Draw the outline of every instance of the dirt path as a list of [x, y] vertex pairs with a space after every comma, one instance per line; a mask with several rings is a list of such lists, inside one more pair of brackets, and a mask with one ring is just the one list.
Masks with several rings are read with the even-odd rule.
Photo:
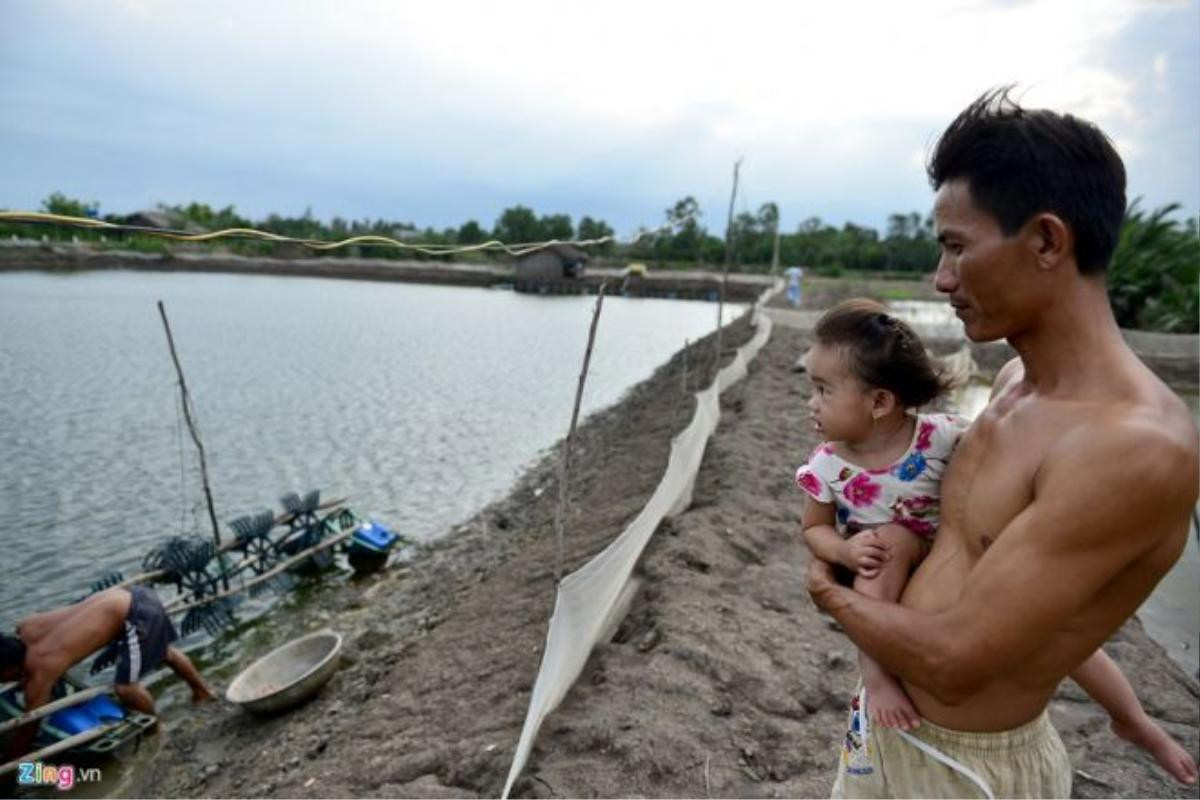
[[[847, 697], [855, 679], [854, 649], [815, 612], [800, 582], [806, 555], [796, 535], [798, 499], [790, 481], [797, 462], [815, 443], [801, 417], [806, 388], [790, 368], [803, 344], [801, 333], [778, 327], [746, 378], [722, 398], [722, 421], [701, 466], [693, 508], [661, 526], [635, 573], [640, 589], [613, 641], [599, 645], [563, 705], [546, 720], [516, 796], [827, 797]], [[349, 634], [351, 661], [310, 704], [276, 719], [256, 720], [224, 705], [175, 714], [159, 740], [155, 769], [135, 777], [127, 792], [133, 796], [497, 796], [503, 785], [528, 702], [553, 601], [555, 462], [552, 457], [528, 472], [510, 496], [459, 527], [404, 570], [338, 591], [333, 627]], [[617, 405], [590, 418], [579, 433], [567, 553], [569, 570], [603, 547], [639, 512], [665, 467], [670, 437], [687, 423], [693, 406], [682, 390], [684, 358], [679, 354]], [[1051, 709], [1073, 758], [1076, 796], [1198, 797], [1166, 778], [1153, 763], [1109, 734], [1103, 713], [1067, 682]], [[1198, 744], [1198, 687], [1132, 621], [1108, 647], [1131, 677], [1149, 710], [1195, 753]], [[749, 327], [741, 322], [726, 338], [727, 353], [749, 338]], [[702, 385], [695, 370], [704, 342], [690, 353], [690, 389]]]

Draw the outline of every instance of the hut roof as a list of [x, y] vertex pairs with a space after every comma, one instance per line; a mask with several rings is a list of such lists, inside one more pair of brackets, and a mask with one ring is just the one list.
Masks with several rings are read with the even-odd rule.
[[170, 211], [159, 209], [137, 211], [127, 216], [124, 221], [126, 225], [175, 230], [180, 230], [190, 233], [203, 233], [207, 230], [192, 221]]
[[168, 228], [174, 227], [172, 218], [166, 212], [158, 210], [141, 210], [128, 215], [125, 220], [126, 224], [143, 227]]

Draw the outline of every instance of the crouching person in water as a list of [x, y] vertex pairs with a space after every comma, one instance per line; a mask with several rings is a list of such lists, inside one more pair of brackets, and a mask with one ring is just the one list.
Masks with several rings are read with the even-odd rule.
[[[145, 713], [155, 713], [153, 696], [137, 681], [161, 664], [165, 664], [190, 686], [194, 703], [212, 699], [213, 695], [188, 657], [170, 644], [179, 637], [160, 600], [152, 590], [137, 586], [105, 590], [72, 605], [30, 616], [17, 624], [16, 636], [0, 634], [0, 682], [20, 681], [28, 712], [48, 703], [54, 686], [70, 667], [104, 647], [97, 660], [103, 663], [117, 662], [114, 692], [126, 707]], [[8, 746], [10, 759], [27, 752], [41, 722], [35, 720], [19, 729]]]

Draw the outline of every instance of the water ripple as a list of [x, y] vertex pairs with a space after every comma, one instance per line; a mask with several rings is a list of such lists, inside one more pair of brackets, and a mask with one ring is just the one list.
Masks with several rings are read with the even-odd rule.
[[[98, 574], [114, 566], [135, 573], [144, 553], [164, 536], [208, 531], [194, 449], [181, 426], [176, 381], [154, 300], [164, 299], [205, 443], [219, 521], [274, 506], [284, 492], [321, 488], [324, 497], [349, 496], [355, 507], [412, 536], [432, 537], [504, 492], [521, 469], [566, 431], [594, 300], [586, 297], [531, 297], [503, 291], [259, 277], [107, 272], [62, 277], [33, 273], [0, 274], [0, 543], [6, 568], [0, 584], [0, 627], [33, 610], [75, 599]], [[609, 405], [690, 340], [712, 330], [716, 312], [711, 304], [610, 298], [605, 301], [583, 412]], [[184, 484], [180, 489], [180, 436], [183, 440]]]

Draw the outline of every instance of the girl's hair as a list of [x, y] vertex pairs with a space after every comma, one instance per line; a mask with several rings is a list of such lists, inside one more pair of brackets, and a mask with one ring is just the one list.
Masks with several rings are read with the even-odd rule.
[[866, 298], [854, 298], [842, 302], [827, 311], [816, 324], [815, 333], [817, 341], [825, 346], [840, 347], [845, 351], [850, 372], [867, 385], [892, 392], [903, 408], [917, 408], [934, 400], [948, 388], [948, 383], [931, 361], [920, 339], [906, 323], [888, 314], [882, 304]]

